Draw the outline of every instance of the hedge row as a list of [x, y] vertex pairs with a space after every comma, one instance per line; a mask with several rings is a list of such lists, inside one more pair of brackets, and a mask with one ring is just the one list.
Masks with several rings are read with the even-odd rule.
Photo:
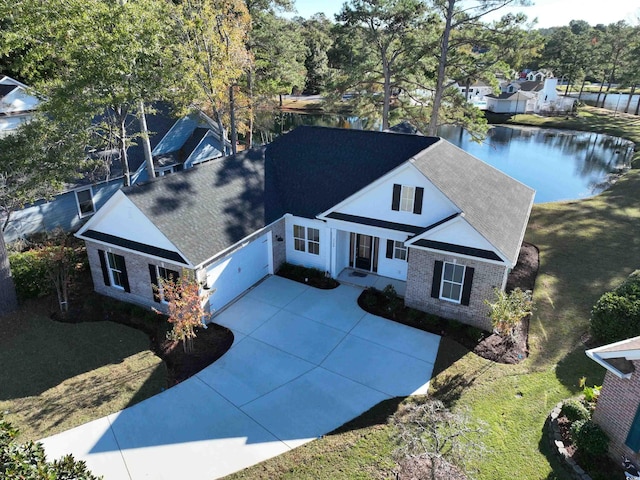
[[613, 291], [603, 294], [592, 309], [591, 316], [591, 330], [595, 338], [604, 343], [611, 343], [640, 335], [640, 269], [631, 274], [625, 282]]

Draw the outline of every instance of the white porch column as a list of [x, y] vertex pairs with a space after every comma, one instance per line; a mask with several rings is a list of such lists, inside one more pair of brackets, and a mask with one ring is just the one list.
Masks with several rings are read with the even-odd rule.
[[331, 227], [330, 232], [330, 250], [329, 263], [330, 263], [328, 271], [330, 272], [331, 277], [336, 278], [339, 273], [335, 270], [337, 270], [337, 229]]

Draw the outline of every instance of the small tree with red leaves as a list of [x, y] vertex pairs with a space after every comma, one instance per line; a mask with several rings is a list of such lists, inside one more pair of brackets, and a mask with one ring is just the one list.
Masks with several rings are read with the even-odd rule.
[[179, 278], [161, 279], [158, 289], [164, 300], [168, 302], [168, 320], [172, 325], [172, 330], [166, 335], [169, 340], [181, 342], [186, 353], [191, 353], [193, 349], [193, 340], [196, 336], [196, 328], [203, 325], [210, 318], [211, 314], [205, 311], [199, 286], [191, 272], [184, 270]]

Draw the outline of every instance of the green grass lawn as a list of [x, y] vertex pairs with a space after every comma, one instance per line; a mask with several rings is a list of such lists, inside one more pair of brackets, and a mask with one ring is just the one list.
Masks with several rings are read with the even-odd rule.
[[47, 299], [27, 302], [17, 313], [0, 318], [0, 412], [7, 412], [6, 418], [21, 430], [20, 441], [35, 440], [48, 436], [117, 411], [158, 393], [166, 384], [166, 368], [161, 360], [149, 350], [149, 338], [144, 334], [131, 328], [106, 321], [75, 324], [66, 324], [53, 321], [48, 316]]
[[[534, 294], [536, 305], [530, 328], [530, 357], [517, 366], [494, 364], [478, 357], [446, 338], [441, 342], [430, 394], [446, 401], [456, 409], [465, 409], [488, 424], [481, 439], [488, 452], [466, 465], [476, 478], [484, 480], [529, 479], [563, 480], [571, 478], [550, 453], [543, 432], [546, 417], [556, 402], [579, 393], [579, 378], [586, 375], [588, 384], [601, 384], [605, 371], [586, 357], [584, 341], [587, 337], [590, 309], [601, 294], [619, 284], [637, 267], [640, 256], [640, 170], [634, 168], [605, 193], [586, 200], [535, 205], [525, 239], [539, 246], [541, 264]], [[324, 438], [234, 475], [229, 478], [394, 478], [392, 454], [394, 447], [393, 432], [384, 419], [394, 412], [398, 402], [389, 402], [378, 406], [350, 424]], [[626, 115], [616, 115], [586, 106], [577, 118], [548, 119], [529, 115], [518, 115], [507, 122], [550, 127], [570, 128], [622, 136], [640, 144], [640, 118]], [[636, 154], [635, 165], [639, 164], [640, 154]]]

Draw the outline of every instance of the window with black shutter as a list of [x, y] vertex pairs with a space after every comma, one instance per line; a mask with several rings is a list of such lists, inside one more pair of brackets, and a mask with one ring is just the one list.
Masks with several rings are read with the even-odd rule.
[[115, 254], [111, 252], [105, 252], [106, 261], [104, 265], [107, 273], [109, 282], [107, 282], [105, 277], [105, 284], [110, 284], [113, 287], [121, 289], [126, 292], [130, 292], [125, 260], [123, 256]]

